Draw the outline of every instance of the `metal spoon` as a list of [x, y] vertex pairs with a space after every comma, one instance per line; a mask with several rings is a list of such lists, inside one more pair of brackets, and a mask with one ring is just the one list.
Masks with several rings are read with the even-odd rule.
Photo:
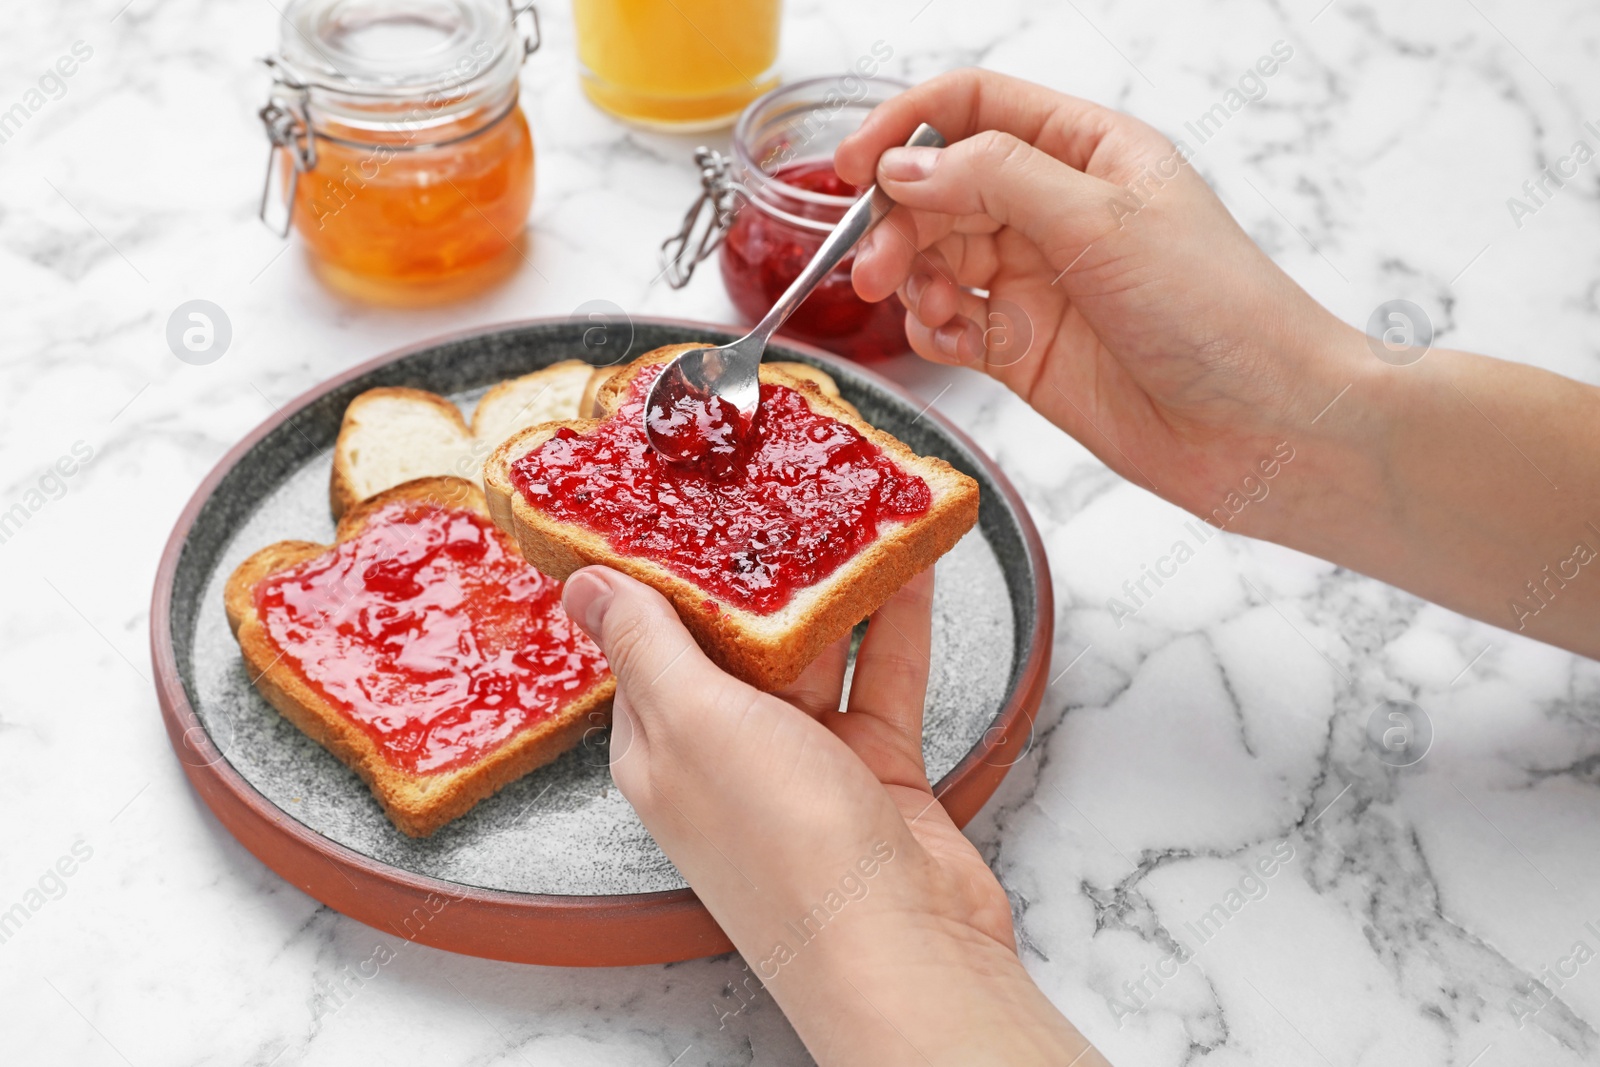
[[[691, 350], [679, 356], [659, 374], [648, 396], [644, 412], [646, 436], [654, 448], [671, 461], [692, 459], [697, 453], [684, 438], [657, 430], [671, 420], [659, 416], [682, 410], [683, 400], [692, 399], [703, 405], [716, 397], [732, 405], [739, 414], [738, 434], [742, 437], [752, 425], [759, 402], [759, 365], [769, 338], [815, 288], [887, 214], [894, 202], [874, 184], [857, 200], [823, 242], [814, 257], [764, 317], [745, 337], [725, 346]], [[943, 147], [947, 141], [931, 126], [922, 124], [907, 142], [907, 147]]]

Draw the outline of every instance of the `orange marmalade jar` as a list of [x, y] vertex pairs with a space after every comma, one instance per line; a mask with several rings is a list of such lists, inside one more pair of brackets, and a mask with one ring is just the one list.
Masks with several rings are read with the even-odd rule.
[[[518, 101], [520, 65], [538, 45], [536, 16], [530, 7], [512, 8], [507, 0], [294, 0], [285, 8], [279, 54], [266, 60], [276, 77], [271, 98], [260, 114], [272, 144], [261, 208], [262, 220], [285, 236], [291, 226], [300, 233], [313, 269], [331, 288], [358, 299], [387, 304], [433, 303], [471, 295], [508, 276], [524, 258], [522, 236], [535, 185], [532, 137]], [[524, 37], [518, 20], [531, 16], [533, 38]]]

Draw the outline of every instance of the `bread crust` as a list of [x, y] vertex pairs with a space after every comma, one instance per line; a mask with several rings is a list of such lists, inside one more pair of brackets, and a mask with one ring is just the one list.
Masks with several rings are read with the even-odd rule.
[[[842, 399], [837, 383], [827, 372], [804, 363], [781, 361], [766, 361], [764, 365], [787, 373], [791, 376], [814, 382], [822, 392], [854, 413], [854, 407]], [[581, 418], [596, 418], [604, 414], [598, 403], [599, 390], [604, 383], [627, 368], [628, 364], [596, 368], [591, 374], [584, 388], [577, 415]]]
[[454, 424], [466, 446], [473, 443], [479, 430], [480, 416], [496, 399], [530, 380], [570, 373], [576, 368], [588, 366], [577, 360], [564, 360], [528, 374], [499, 382], [488, 390], [475, 406], [473, 418], [470, 422], [464, 418], [455, 403], [437, 393], [410, 387], [379, 387], [367, 390], [353, 398], [345, 409], [334, 447], [329, 489], [330, 508], [336, 521], [362, 501], [363, 495], [357, 488], [349, 466], [348, 455], [357, 435], [364, 432], [360, 424], [361, 409], [373, 400], [386, 399], [403, 400], [434, 408], [441, 417]]
[[[373, 740], [318, 692], [277, 651], [257, 613], [253, 588], [265, 578], [330, 551], [334, 546], [302, 541], [284, 541], [263, 548], [238, 565], [224, 587], [225, 610], [251, 680], [263, 697], [287, 719], [361, 776], [395, 826], [411, 837], [426, 837], [507, 785], [579, 744], [588, 731], [607, 726], [616, 682], [609, 672], [549, 719], [523, 731], [481, 759], [455, 770], [423, 775], [408, 773], [385, 760]], [[337, 542], [357, 536], [379, 509], [397, 500], [429, 502], [488, 515], [482, 492], [470, 482], [453, 476], [416, 479], [385, 491], [351, 508], [338, 523]]]
[[793, 378], [780, 369], [762, 365], [761, 380], [794, 388], [814, 411], [853, 426], [906, 470], [923, 477], [935, 494], [929, 512], [916, 520], [890, 525], [856, 556], [773, 615], [760, 615], [717, 602], [711, 593], [650, 560], [618, 554], [601, 535], [575, 524], [559, 522], [532, 507], [511, 484], [511, 464], [564, 427], [585, 434], [616, 410], [639, 370], [701, 345], [671, 345], [646, 354], [601, 384], [596, 399], [604, 414], [597, 418], [556, 421], [529, 428], [511, 437], [488, 458], [484, 479], [489, 510], [496, 524], [513, 535], [528, 560], [543, 573], [563, 580], [580, 567], [602, 563], [662, 591], [709, 658], [731, 674], [769, 692], [787, 686], [827, 647], [880, 607], [894, 592], [952, 548], [978, 520], [978, 485], [941, 459], [918, 456], [892, 436], [865, 423], [851, 406], [824, 395], [814, 382]]
[[628, 363], [595, 368], [586, 383], [579, 405], [578, 418], [598, 418], [602, 412], [598, 405], [598, 394], [601, 387], [614, 376], [626, 369]]
[[368, 402], [380, 399], [403, 400], [434, 408], [441, 416], [454, 424], [466, 440], [472, 436], [472, 430], [455, 404], [443, 397], [429, 391], [407, 387], [378, 387], [359, 394], [347, 405], [335, 443], [329, 489], [330, 506], [335, 520], [339, 520], [351, 509], [361, 502], [362, 497], [355, 487], [352, 475], [345, 460], [354, 438], [361, 431], [358, 424], [360, 408]]

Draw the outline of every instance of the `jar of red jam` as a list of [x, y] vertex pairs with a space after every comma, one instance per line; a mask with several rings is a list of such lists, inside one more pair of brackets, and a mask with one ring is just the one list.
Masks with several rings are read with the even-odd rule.
[[282, 6], [280, 51], [266, 61], [275, 75], [270, 100], [260, 113], [271, 144], [261, 218], [280, 233], [298, 230], [313, 272], [338, 292], [372, 302], [407, 305], [462, 298], [501, 280], [525, 261], [522, 236], [534, 189], [534, 150], [529, 128], [519, 104], [519, 73], [525, 59], [537, 46], [536, 11], [504, 0], [291, 0]]
[[[741, 116], [734, 129], [730, 157], [703, 147], [697, 153], [705, 192], [687, 216], [682, 231], [663, 245], [669, 281], [675, 288], [687, 283], [695, 264], [720, 247], [720, 271], [729, 297], [745, 323], [757, 322], [794, 280], [862, 191], [838, 178], [832, 163], [834, 149], [876, 105], [908, 88], [905, 84], [891, 79], [851, 74], [810, 79], [784, 86], [756, 100]], [[850, 278], [853, 255], [831, 272], [783, 326], [784, 333], [854, 359], [871, 361], [905, 351], [904, 309], [896, 297], [870, 304], [855, 294]]]

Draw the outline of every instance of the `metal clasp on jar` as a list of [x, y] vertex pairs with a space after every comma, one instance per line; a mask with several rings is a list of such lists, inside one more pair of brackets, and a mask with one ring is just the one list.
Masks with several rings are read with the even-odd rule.
[[738, 197], [748, 198], [748, 192], [734, 176], [731, 162], [719, 152], [706, 146], [696, 148], [694, 159], [700, 169], [702, 192], [688, 211], [678, 232], [664, 241], [661, 246], [662, 272], [673, 289], [681, 288], [688, 283], [697, 265], [709, 257], [721, 245], [739, 208]]
[[[287, 237], [291, 225], [294, 203], [300, 175], [314, 168], [317, 160], [315, 137], [306, 111], [310, 88], [293, 75], [282, 62], [269, 57], [264, 62], [275, 70], [275, 86], [268, 102], [258, 113], [266, 129], [270, 144], [266, 173], [258, 214], [260, 220], [280, 237]], [[269, 218], [269, 208], [275, 204], [282, 221]], [[278, 198], [272, 196], [275, 182], [284, 194]], [[287, 165], [287, 174], [279, 168]]]
[[520, 7], [515, 6], [512, 0], [508, 0], [508, 4], [511, 8], [511, 16], [513, 25], [526, 14], [531, 20], [532, 37], [524, 36], [524, 61], [542, 46], [542, 31], [537, 10], [535, 4], [532, 0]]

